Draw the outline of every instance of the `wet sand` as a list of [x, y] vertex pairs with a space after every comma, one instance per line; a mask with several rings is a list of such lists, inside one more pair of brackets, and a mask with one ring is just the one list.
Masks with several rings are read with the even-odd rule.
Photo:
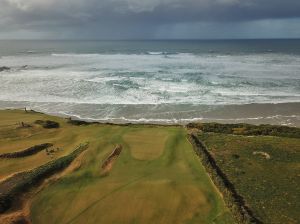
[[197, 121], [204, 122], [235, 123], [266, 124], [284, 125], [300, 127], [300, 103], [257, 104], [237, 105], [202, 105], [180, 104], [140, 105], [108, 105], [86, 104], [56, 103], [42, 103], [20, 102], [10, 102], [0, 101], [0, 109], [13, 109], [26, 107], [31, 109], [49, 114], [80, 119], [88, 121], [94, 121], [116, 123], [140, 123], [163, 124], [184, 124]]

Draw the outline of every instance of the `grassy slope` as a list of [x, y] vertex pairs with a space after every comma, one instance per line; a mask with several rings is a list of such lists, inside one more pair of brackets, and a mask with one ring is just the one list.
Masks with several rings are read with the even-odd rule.
[[[192, 147], [186, 139], [186, 133], [183, 128], [175, 127], [123, 126], [98, 125], [78, 126], [69, 125], [63, 119], [35, 113], [26, 114], [20, 111], [0, 111], [0, 152], [14, 151], [45, 142], [50, 142], [64, 149], [56, 154], [56, 158], [69, 153], [75, 145], [86, 141], [90, 142], [89, 149], [83, 158], [82, 165], [80, 169], [70, 174], [41, 192], [34, 198], [31, 210], [33, 223], [154, 223], [214, 223], [234, 223], [222, 199], [212, 184], [200, 162], [194, 153]], [[28, 158], [0, 161], [0, 177], [16, 172], [32, 168], [51, 160], [45, 153], [41, 152]], [[57, 130], [48, 130], [35, 127], [31, 130], [22, 130], [7, 138], [5, 130], [15, 130], [13, 126], [8, 126], [20, 121], [31, 123], [38, 119], [48, 119], [57, 121], [61, 124], [61, 128]], [[100, 167], [103, 161], [113, 149], [116, 144], [122, 144], [124, 148], [108, 176], [101, 176]]]
[[[222, 170], [226, 174], [237, 190], [245, 199], [247, 203], [256, 216], [266, 223], [300, 223], [299, 215], [300, 207], [299, 203], [300, 195], [300, 180], [299, 176], [300, 170], [300, 139], [268, 136], [247, 137], [213, 133], [201, 133], [200, 138], [206, 145]], [[268, 153], [271, 157], [269, 160], [260, 155], [254, 155], [255, 150]]]
[[[74, 133], [73, 127], [61, 122], [63, 128], [57, 129], [45, 129], [37, 125], [30, 128], [18, 128], [17, 123], [22, 121], [29, 124], [33, 124], [34, 121], [38, 119], [49, 119], [57, 121], [61, 121], [63, 119], [38, 113], [27, 113], [15, 110], [16, 111], [0, 111], [0, 153], [4, 153], [18, 151], [31, 147], [31, 146], [48, 142], [54, 144], [55, 148], [60, 147], [64, 150], [55, 153], [55, 158], [57, 158], [69, 154], [77, 145], [81, 143], [82, 138], [86, 137], [85, 133], [81, 133], [81, 140], [78, 136], [79, 133]], [[14, 173], [34, 168], [54, 159], [49, 156], [43, 151], [32, 156], [24, 158], [8, 159], [2, 159], [0, 165], [0, 180]]]

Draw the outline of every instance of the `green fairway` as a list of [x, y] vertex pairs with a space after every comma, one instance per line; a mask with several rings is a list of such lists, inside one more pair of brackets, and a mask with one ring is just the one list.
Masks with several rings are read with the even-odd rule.
[[[226, 207], [222, 198], [208, 176], [187, 139], [185, 129], [181, 127], [169, 127], [134, 125], [124, 126], [95, 124], [84, 126], [75, 126], [67, 123], [65, 119], [53, 117], [36, 113], [27, 113], [20, 111], [1, 111], [0, 116], [8, 118], [1, 121], [1, 126], [6, 128], [17, 120], [32, 123], [37, 119], [58, 121], [61, 127], [57, 129], [42, 129], [38, 127], [15, 134], [9, 138], [1, 137], [0, 141], [6, 145], [0, 147], [1, 152], [7, 152], [19, 150], [35, 144], [49, 142], [63, 149], [54, 154], [56, 158], [68, 153], [81, 142], [89, 142], [89, 148], [80, 159], [81, 167], [75, 171], [68, 174], [43, 190], [34, 197], [30, 211], [31, 218], [33, 223], [58, 223], [62, 224], [73, 223], [186, 223], [234, 223], [230, 213]], [[1, 161], [2, 171], [2, 176], [28, 169], [33, 168], [52, 159], [45, 152], [41, 152], [28, 158]], [[114, 163], [108, 175], [102, 175], [101, 166], [104, 161], [114, 149], [117, 144], [121, 144], [124, 148]]]

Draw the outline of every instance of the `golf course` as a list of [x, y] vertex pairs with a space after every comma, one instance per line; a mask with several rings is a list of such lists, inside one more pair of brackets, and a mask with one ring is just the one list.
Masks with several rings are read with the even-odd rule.
[[[67, 224], [74, 223], [204, 223], [231, 224], [235, 222], [223, 199], [222, 195], [215, 186], [187, 138], [187, 130], [180, 126], [138, 125], [118, 125], [78, 122], [32, 111], [12, 110], [2, 110], [0, 114], [0, 155], [22, 151], [31, 147], [47, 143], [52, 145], [47, 148], [30, 155], [13, 158], [0, 158], [0, 198], [8, 189], [1, 187], [1, 183], [12, 183], [18, 173], [34, 173], [39, 170], [46, 170], [55, 164], [60, 168], [43, 178], [39, 172], [39, 180], [32, 184], [22, 185], [26, 186], [26, 190], [15, 193], [12, 204], [0, 214], [0, 223], [41, 223], [45, 224], [52, 223]], [[84, 144], [87, 148], [73, 155], [71, 164], [64, 162], [72, 152]]]

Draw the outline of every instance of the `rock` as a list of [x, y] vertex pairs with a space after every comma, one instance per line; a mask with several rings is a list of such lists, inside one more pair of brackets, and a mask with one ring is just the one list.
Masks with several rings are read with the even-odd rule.
[[70, 118], [69, 120], [68, 118], [68, 123], [73, 125], [80, 126], [84, 125], [88, 125], [93, 124], [82, 120], [73, 120]]
[[241, 157], [239, 155], [235, 154], [233, 154], [232, 157], [236, 159], [239, 159]]
[[3, 67], [0, 67], [0, 72], [10, 70], [10, 68], [5, 66], [1, 66]]

